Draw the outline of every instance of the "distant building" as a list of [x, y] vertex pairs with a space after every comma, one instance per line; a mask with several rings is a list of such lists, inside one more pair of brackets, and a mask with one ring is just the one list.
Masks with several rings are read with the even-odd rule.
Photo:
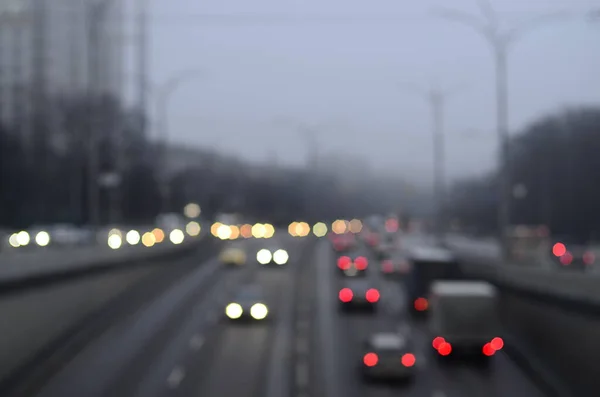
[[372, 172], [370, 164], [364, 158], [354, 155], [349, 154], [325, 153], [319, 160], [319, 171], [324, 175], [334, 177], [342, 186], [351, 187], [360, 181], [364, 181], [372, 177]]
[[166, 151], [165, 169], [161, 169], [165, 175], [170, 177], [191, 168], [196, 168], [211, 169], [217, 171], [243, 169], [239, 160], [233, 157], [229, 157], [213, 151], [199, 147], [188, 146], [184, 145], [169, 145]]
[[[7, 122], [26, 117], [31, 112], [30, 101], [32, 90], [39, 76], [43, 76], [46, 92], [49, 96], [62, 93], [72, 94], [83, 92], [88, 85], [88, 15], [90, 2], [98, 0], [3, 0], [0, 4], [0, 120]], [[99, 23], [99, 48], [96, 53], [99, 64], [99, 91], [120, 97], [124, 64], [124, 56], [122, 43], [123, 1], [112, 1], [105, 18], [94, 16]], [[42, 65], [40, 69], [34, 66]]]

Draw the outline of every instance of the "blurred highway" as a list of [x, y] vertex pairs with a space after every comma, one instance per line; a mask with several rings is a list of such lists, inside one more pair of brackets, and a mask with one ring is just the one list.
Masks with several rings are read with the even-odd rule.
[[[41, 246], [33, 244], [20, 247], [7, 247], [0, 256], [0, 284], [10, 284], [27, 280], [33, 278], [42, 278], [64, 273], [85, 271], [93, 267], [105, 267], [112, 264], [124, 263], [150, 256], [155, 256], [173, 251], [178, 246], [186, 246], [199, 240], [208, 234], [208, 230], [203, 230], [198, 222], [193, 221], [176, 229], [167, 229], [149, 225], [135, 229], [129, 228], [107, 228], [96, 231], [96, 238], [86, 239], [74, 239], [68, 244], [57, 243]], [[30, 236], [28, 232], [23, 231], [24, 235]]]
[[[375, 285], [379, 286], [382, 296], [382, 305], [377, 314], [341, 314], [338, 309], [337, 294], [340, 288], [335, 273], [335, 259], [328, 247], [321, 245], [317, 250], [318, 260], [312, 270], [320, 298], [317, 304], [318, 315], [306, 320], [316, 322], [319, 338], [313, 343], [310, 361], [313, 375], [311, 385], [314, 395], [363, 396], [459, 397], [472, 396], [514, 396], [531, 397], [544, 395], [505, 354], [501, 353], [496, 356], [489, 372], [459, 362], [456, 366], [440, 364], [436, 359], [424, 324], [412, 320], [405, 311], [405, 298], [402, 288], [397, 281], [383, 280], [377, 271], [372, 271], [369, 275]], [[375, 332], [395, 331], [402, 327], [411, 327], [416, 337], [417, 349], [415, 353], [420, 368], [414, 383], [401, 387], [369, 386], [362, 382], [359, 372], [363, 352], [361, 348], [368, 335]]]
[[[405, 312], [403, 288], [398, 282], [382, 279], [372, 257], [369, 277], [382, 292], [382, 306], [376, 315], [339, 314], [337, 298], [340, 283], [335, 272], [335, 257], [328, 241], [310, 238], [300, 239], [278, 234], [267, 243], [259, 238], [230, 243], [246, 249], [250, 260], [247, 266], [237, 269], [224, 268], [216, 259], [203, 260], [195, 254], [183, 259], [179, 265], [188, 269], [183, 278], [161, 289], [142, 282], [141, 290], [156, 289], [156, 296], [139, 307], [118, 316], [110, 312], [100, 319], [107, 329], [72, 356], [48, 366], [37, 381], [28, 380], [27, 385], [44, 385], [38, 389], [26, 388], [26, 395], [49, 397], [74, 395], [95, 396], [244, 396], [390, 396], [433, 397], [498, 396], [533, 397], [545, 395], [504, 353], [497, 354], [489, 372], [471, 366], [439, 364], [435, 359], [423, 325], [408, 318]], [[370, 386], [362, 382], [359, 371], [362, 355], [361, 344], [370, 333], [380, 331], [395, 331], [403, 327], [411, 327], [416, 335], [418, 374], [413, 384], [392, 387]], [[250, 282], [260, 283], [266, 291], [271, 318], [264, 322], [235, 324], [224, 319], [224, 308], [239, 287]], [[262, 268], [253, 259], [257, 251], [267, 245], [288, 249], [291, 263], [282, 268]], [[369, 250], [359, 248], [361, 254], [369, 256]]]
[[[192, 395], [200, 390], [209, 391], [208, 395], [261, 395], [266, 374], [265, 365], [269, 362], [270, 346], [276, 335], [275, 330], [285, 312], [286, 299], [291, 302], [289, 292], [294, 280], [293, 274], [305, 264], [306, 252], [311, 253], [309, 240], [293, 240], [288, 236], [272, 238], [290, 252], [291, 264], [283, 269], [259, 269], [254, 260], [242, 270], [223, 268], [215, 258], [205, 263], [197, 263], [193, 271], [139, 311], [112, 324], [108, 331], [88, 345], [59, 371], [36, 395], [43, 396], [85, 395], [138, 396], [170, 395], [176, 392]], [[271, 321], [247, 327], [230, 324], [222, 321], [224, 307], [234, 290], [248, 281], [259, 282], [266, 289], [273, 316]], [[238, 243], [248, 250], [250, 259], [265, 243], [260, 240], [246, 240]]]

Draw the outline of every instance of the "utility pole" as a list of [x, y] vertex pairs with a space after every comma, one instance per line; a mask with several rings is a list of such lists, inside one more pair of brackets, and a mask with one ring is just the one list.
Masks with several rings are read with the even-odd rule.
[[509, 152], [510, 148], [508, 97], [508, 52], [517, 41], [523, 37], [529, 30], [557, 20], [562, 20], [570, 16], [570, 13], [560, 12], [541, 15], [523, 24], [504, 31], [500, 29], [501, 25], [498, 16], [488, 0], [479, 0], [478, 3], [484, 19], [459, 10], [444, 8], [437, 9], [435, 14], [444, 19], [461, 24], [471, 29], [485, 39], [493, 51], [495, 71], [496, 103], [496, 127], [499, 143], [499, 190], [498, 227], [503, 257], [508, 258], [510, 254], [507, 233], [511, 223], [512, 184], [510, 170], [511, 157]]
[[[28, 118], [30, 119], [29, 124], [29, 153], [30, 164], [44, 169], [48, 166], [47, 161], [47, 156], [42, 148], [37, 144], [47, 141], [45, 119], [48, 115], [46, 111], [47, 78], [46, 74], [47, 70], [46, 54], [47, 50], [46, 40], [47, 30], [47, 2], [43, 0], [35, 0], [32, 4], [32, 41], [31, 45], [32, 51], [31, 63], [32, 71], [32, 78], [30, 92], [31, 113]], [[45, 181], [42, 181], [42, 186], [35, 186], [35, 207], [37, 212], [35, 217], [38, 222], [42, 220], [46, 215], [46, 202], [43, 196], [47, 186]]]
[[430, 88], [425, 88], [412, 84], [403, 84], [399, 87], [404, 91], [419, 95], [425, 99], [429, 104], [431, 108], [432, 122], [432, 151], [433, 173], [434, 213], [434, 231], [437, 237], [441, 237], [444, 231], [442, 216], [443, 216], [443, 205], [445, 201], [446, 180], [445, 175], [445, 156], [444, 117], [445, 105], [449, 96], [454, 94], [463, 88], [463, 85], [444, 90], [437, 84], [433, 84]]
[[87, 67], [88, 71], [87, 94], [87, 99], [89, 108], [88, 143], [88, 173], [87, 177], [88, 189], [88, 220], [91, 225], [98, 226], [100, 222], [100, 198], [99, 179], [100, 175], [99, 164], [99, 133], [98, 129], [100, 121], [99, 116], [101, 93], [100, 81], [102, 77], [100, 68], [102, 45], [100, 36], [102, 28], [105, 25], [108, 7], [110, 6], [112, 0], [94, 0], [86, 6], [88, 36], [87, 39]]
[[141, 114], [141, 131], [146, 134], [147, 124], [147, 102], [149, 66], [149, 43], [148, 20], [149, 16], [148, 11], [148, 0], [137, 0], [137, 8], [136, 12], [137, 18], [136, 24], [137, 28], [137, 47], [138, 52], [137, 57], [137, 68], [138, 86], [137, 99], [139, 110]]

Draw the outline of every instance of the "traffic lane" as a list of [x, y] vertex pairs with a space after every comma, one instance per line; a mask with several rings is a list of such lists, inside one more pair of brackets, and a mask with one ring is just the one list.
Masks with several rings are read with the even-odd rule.
[[[310, 389], [315, 391], [317, 396], [406, 396], [417, 397], [424, 396], [431, 397], [431, 382], [423, 381], [389, 387], [365, 384], [360, 373], [364, 351], [361, 349], [367, 337], [374, 331], [397, 331], [398, 321], [394, 316], [394, 306], [382, 301], [380, 310], [373, 314], [351, 313], [341, 313], [339, 309], [338, 292], [342, 285], [341, 279], [338, 277], [335, 262], [335, 255], [328, 247], [320, 245], [316, 263], [317, 307], [310, 320], [316, 324], [317, 331], [314, 335], [315, 340], [310, 347], [311, 384]], [[377, 277], [373, 270], [369, 270], [369, 278], [377, 285]], [[369, 267], [375, 267], [372, 262]]]
[[519, 368], [504, 352], [500, 352], [494, 356], [489, 370], [484, 370], [473, 363], [458, 362], [454, 361], [450, 363], [441, 361], [431, 346], [431, 339], [426, 322], [416, 320], [409, 317], [407, 312], [408, 304], [402, 282], [382, 278], [380, 272], [378, 277], [382, 286], [382, 297], [388, 297], [386, 309], [390, 317], [400, 319], [400, 326], [404, 325], [412, 328], [419, 355], [424, 358], [426, 370], [423, 375], [431, 379], [437, 379], [435, 392], [448, 396], [497, 396], [540, 397], [544, 396], [543, 391], [530, 379]]
[[[212, 292], [217, 293], [216, 288], [224, 286], [225, 275], [230, 275], [214, 257], [206, 262], [206, 258], [192, 257], [185, 259], [193, 270], [161, 292], [158, 297], [148, 302], [136, 312], [115, 322], [107, 331], [87, 344], [74, 358], [64, 365], [60, 369], [41, 389], [36, 395], [43, 396], [83, 395], [89, 396], [120, 395], [119, 389], [131, 390], [131, 382], [140, 376], [139, 371], [152, 361], [146, 356], [154, 353], [169, 330], [190, 314], [187, 310], [193, 302], [202, 300]], [[200, 312], [199, 316], [206, 321], [206, 312]], [[254, 244], [251, 240], [243, 243], [248, 246]], [[139, 357], [143, 357], [148, 361], [142, 361]]]
[[[368, 383], [363, 380], [361, 372], [365, 341], [375, 332], [397, 332], [399, 328], [406, 320], [403, 315], [402, 304], [403, 297], [402, 292], [397, 286], [380, 278], [377, 269], [375, 260], [371, 260], [367, 276], [374, 287], [380, 289], [381, 297], [376, 313], [342, 313], [337, 305], [333, 309], [331, 315], [336, 326], [341, 345], [345, 347], [339, 350], [337, 355], [340, 376], [337, 382], [344, 382], [349, 390], [349, 396], [364, 396], [383, 397], [392, 396], [430, 397], [441, 390], [436, 381], [437, 377], [428, 372], [424, 362], [425, 352], [421, 346], [416, 346], [414, 353], [419, 363], [416, 375], [412, 381], [392, 385], [388, 384]], [[343, 287], [343, 281], [338, 278], [334, 284], [333, 294], [337, 295], [338, 290]]]
[[[85, 318], [88, 313], [101, 306], [136, 282], [156, 270], [154, 267], [131, 269], [114, 274], [107, 274], [73, 283], [52, 286], [22, 294], [5, 296], [0, 299], [0, 311], [3, 319], [0, 323], [0, 369], [0, 379], [4, 379], [13, 370], [34, 356], [37, 351], [69, 329], [72, 325]], [[58, 317], [62, 321], [55, 321]]]
[[[396, 303], [404, 300], [404, 291], [399, 283], [380, 279], [378, 272], [370, 272], [374, 285], [380, 285], [382, 292], [381, 311], [373, 316], [363, 315], [340, 315], [334, 306], [329, 305], [329, 315], [333, 318], [332, 327], [328, 331], [336, 336], [335, 365], [338, 369], [337, 387], [342, 395], [350, 395], [387, 396], [391, 395], [430, 396], [434, 395], [451, 397], [468, 396], [542, 396], [543, 394], [503, 353], [495, 357], [492, 369], [488, 372], [482, 371], [472, 365], [440, 363], [433, 354], [425, 324], [412, 323], [400, 308], [405, 305]], [[413, 383], [402, 388], [378, 387], [363, 384], [359, 371], [362, 354], [361, 345], [372, 332], [396, 330], [405, 324], [412, 327], [415, 332], [416, 355], [422, 366]], [[336, 294], [340, 286], [339, 280], [333, 279], [328, 285], [338, 285], [329, 294]], [[326, 273], [317, 277], [326, 278]], [[333, 267], [329, 262], [329, 270]]]
[[[302, 252], [302, 243], [298, 240], [292, 241], [284, 236], [277, 239], [280, 247], [286, 249], [291, 257], [289, 263], [281, 268], [266, 268], [255, 263], [251, 266], [256, 270], [253, 275], [239, 284], [255, 282], [263, 287], [270, 312], [269, 320], [253, 323], [235, 323], [225, 318], [223, 310], [233, 297], [235, 291], [229, 290], [214, 305], [217, 310], [217, 324], [200, 331], [196, 328], [196, 338], [202, 339], [202, 347], [193, 351], [191, 340], [194, 327], [185, 327], [191, 330], [174, 337], [183, 348], [178, 355], [174, 355], [169, 359], [161, 359], [164, 368], [170, 367], [170, 371], [164, 371], [158, 376], [152, 376], [142, 381], [141, 385], [133, 395], [142, 397], [165, 396], [182, 396], [205, 395], [209, 396], [236, 395], [248, 396], [261, 395], [265, 384], [266, 371], [274, 329], [278, 323], [278, 317], [284, 314], [279, 310], [286, 305], [281, 299], [282, 292], [290, 289], [294, 281], [291, 276]], [[264, 246], [259, 245], [254, 248], [260, 249]]]

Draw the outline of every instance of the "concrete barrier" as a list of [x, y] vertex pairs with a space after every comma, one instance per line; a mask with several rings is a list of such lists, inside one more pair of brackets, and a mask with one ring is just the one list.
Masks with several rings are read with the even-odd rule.
[[0, 264], [0, 294], [51, 283], [68, 278], [76, 277], [93, 272], [105, 271], [118, 266], [127, 266], [143, 263], [148, 260], [162, 259], [166, 256], [184, 254], [190, 250], [196, 248], [205, 241], [213, 240], [209, 236], [203, 234], [197, 237], [191, 237], [187, 236], [182, 244], [176, 245], [169, 242], [164, 242], [151, 247], [145, 247], [140, 245], [132, 246], [125, 246], [116, 250], [101, 246], [83, 247], [61, 251], [53, 251], [44, 256], [36, 253], [26, 256], [19, 256], [14, 260], [5, 262]]
[[500, 308], [500, 316], [507, 332], [518, 346], [511, 354], [515, 361], [546, 385], [548, 396], [569, 396], [580, 397], [596, 395], [600, 387], [600, 379], [597, 375], [600, 350], [600, 278], [591, 274], [573, 274], [554, 272], [537, 268], [520, 268], [515, 266], [490, 263], [489, 258], [473, 256], [458, 255], [465, 275], [487, 280], [497, 286], [501, 293]]

